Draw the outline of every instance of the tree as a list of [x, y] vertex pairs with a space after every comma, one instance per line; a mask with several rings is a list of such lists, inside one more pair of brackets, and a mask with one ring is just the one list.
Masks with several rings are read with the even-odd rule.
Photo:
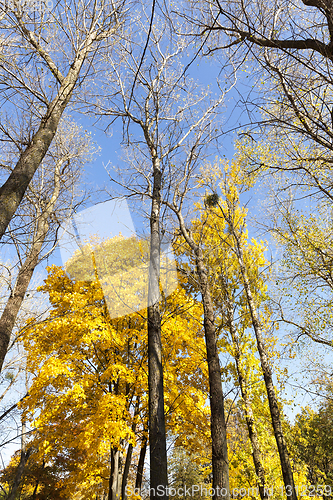
[[[105, 46], [109, 46], [114, 35], [121, 25], [124, 12], [124, 2], [115, 5], [112, 1], [104, 0], [86, 3], [61, 1], [57, 3], [52, 13], [46, 9], [40, 13], [21, 8], [20, 1], [14, 0], [9, 8], [5, 3], [1, 9], [0, 29], [6, 34], [1, 40], [0, 78], [2, 100], [6, 105], [7, 115], [19, 108], [23, 116], [33, 110], [30, 129], [25, 130], [16, 155], [12, 158], [9, 176], [0, 189], [0, 238], [2, 238], [33, 177], [49, 148], [58, 128], [61, 118], [73, 95], [91, 73], [93, 64], [101, 54]], [[1, 141], [6, 142], [12, 135], [10, 129], [3, 120], [0, 129], [2, 134]]]
[[[92, 268], [88, 259], [82, 258], [82, 254], [67, 267], [70, 272], [77, 273], [78, 267], [88, 280], [71, 280], [61, 268], [52, 267], [43, 290], [49, 294], [52, 305], [50, 316], [40, 323], [31, 323], [23, 334], [28, 355], [28, 368], [36, 375], [22, 407], [36, 429], [33, 442], [36, 449], [33, 459], [36, 463], [52, 462], [65, 453], [73, 457], [78, 453], [81, 458], [81, 470], [74, 475], [69, 473], [64, 486], [71, 495], [84, 488], [86, 498], [93, 498], [98, 487], [107, 492], [109, 500], [119, 498], [126, 485], [137, 434], [144, 444], [147, 425], [147, 372], [146, 311], [142, 310], [127, 316], [114, 318], [109, 316], [104, 294], [98, 281], [89, 279], [99, 265], [99, 260], [107, 261], [113, 276], [117, 267], [127, 266], [132, 269], [149, 251], [147, 247], [133, 238], [126, 239], [119, 237], [97, 247], [94, 252], [96, 265]], [[171, 426], [182, 421], [183, 431], [195, 429], [197, 421], [205, 415], [206, 375], [203, 365], [203, 340], [200, 330], [194, 338], [188, 331], [189, 324], [194, 329], [202, 312], [200, 306], [191, 299], [187, 299], [183, 290], [179, 289], [166, 300], [163, 312], [164, 363], [166, 368], [167, 392], [167, 420]], [[122, 252], [123, 262], [119, 261], [119, 249], [125, 245], [128, 252]], [[137, 279], [143, 275], [139, 268]], [[108, 467], [111, 453], [111, 469]], [[35, 416], [37, 408], [40, 415]]]
[[248, 308], [255, 336], [268, 398], [272, 424], [279, 454], [283, 478], [287, 494], [296, 499], [296, 493], [293, 474], [288, 451], [282, 425], [282, 420], [272, 373], [263, 333], [263, 323], [258, 312], [258, 307], [259, 303], [253, 287], [253, 267], [246, 262], [243, 237], [244, 225], [239, 207], [239, 198], [242, 188], [247, 189], [253, 180], [249, 180], [247, 186], [241, 169], [239, 165], [235, 170], [231, 170], [230, 175], [221, 186], [224, 197], [223, 203], [216, 202], [220, 212], [220, 217], [223, 218], [227, 226], [227, 231], [231, 237], [231, 247], [235, 255], [239, 268]]
[[[46, 500], [52, 498], [56, 500], [61, 500], [66, 498], [66, 479], [69, 473], [74, 475], [78, 473], [80, 469], [80, 461], [85, 458], [77, 453], [76, 454], [63, 453], [58, 455], [53, 462], [46, 463], [45, 460], [38, 462], [32, 459], [27, 462], [19, 486], [19, 492], [20, 498], [35, 500]], [[2, 488], [6, 491], [6, 486], [13, 484], [13, 480], [17, 472], [17, 466], [19, 458], [16, 452], [12, 457], [8, 466], [1, 471], [0, 478]], [[71, 498], [78, 498], [78, 495]]]
[[[331, 419], [332, 403], [330, 398], [322, 403], [317, 411], [307, 407], [303, 408], [300, 414], [297, 415], [293, 429], [293, 451], [295, 459], [301, 467], [306, 467], [306, 473], [309, 484], [314, 486], [308, 487], [320, 495], [327, 496], [331, 495], [332, 489], [333, 469]], [[329, 398], [332, 394], [327, 394]]]
[[295, 330], [294, 342], [306, 337], [323, 346], [332, 347], [332, 320], [331, 315], [332, 293], [332, 286], [331, 267], [332, 257], [330, 249], [332, 235], [329, 218], [327, 214], [327, 207], [323, 207], [318, 216], [310, 215], [290, 207], [282, 211], [279, 223], [276, 223], [274, 232], [277, 240], [283, 248], [283, 275], [279, 279], [279, 284], [282, 289], [288, 287], [292, 293], [290, 298], [286, 297], [280, 304], [281, 320]]
[[[261, 497], [265, 496], [265, 483], [262, 459], [249, 396], [242, 366], [242, 360], [239, 340], [234, 321], [235, 302], [239, 307], [241, 330], [251, 326], [254, 332], [268, 399], [271, 420], [281, 463], [282, 473], [287, 493], [290, 494], [292, 487], [295, 492], [293, 476], [283, 428], [279, 402], [273, 380], [269, 357], [264, 336], [265, 323], [269, 322], [264, 315], [260, 316], [258, 310], [260, 304], [265, 301], [265, 284], [259, 270], [259, 266], [264, 264], [263, 247], [252, 240], [252, 245], [247, 244], [247, 236], [245, 219], [247, 210], [240, 206], [239, 195], [251, 186], [255, 179], [244, 175], [243, 164], [247, 160], [241, 157], [224, 167], [218, 164], [211, 168], [207, 167], [202, 170], [201, 186], [209, 186], [211, 194], [206, 195], [203, 206], [199, 206], [200, 218], [194, 221], [191, 230], [185, 229], [190, 236], [186, 240], [189, 246], [194, 241], [201, 240], [203, 261], [206, 268], [214, 269], [214, 273], [210, 272], [209, 284], [213, 300], [221, 314], [221, 328], [229, 330], [233, 347], [238, 379], [245, 407], [245, 417], [251, 441], [257, 478]], [[200, 276], [197, 268], [194, 277], [197, 286], [200, 290]], [[192, 256], [192, 265], [197, 266], [196, 262]], [[223, 193], [221, 198], [218, 194], [218, 188]], [[246, 356], [250, 356], [248, 344]]]
[[[208, 486], [209, 478], [207, 478], [207, 471], [202, 462], [204, 457], [200, 454], [194, 453], [183, 447], [174, 447], [169, 463], [170, 465], [170, 486], [176, 494], [172, 495], [176, 500], [189, 496], [196, 499], [203, 498], [208, 498], [209, 487]], [[189, 494], [185, 494], [187, 490]]]
[[10, 231], [5, 241], [8, 245], [11, 241], [17, 252], [18, 262], [11, 271], [16, 277], [14, 284], [10, 283], [8, 287], [11, 291], [0, 318], [0, 371], [1, 371], [16, 321], [35, 269], [40, 261], [51, 254], [58, 242], [60, 226], [84, 200], [85, 196], [78, 196], [78, 184], [81, 177], [83, 165], [92, 159], [95, 151], [90, 135], [82, 134], [81, 128], [67, 118], [59, 127], [52, 146], [46, 155], [38, 173], [28, 187], [19, 209], [9, 227]]
[[[330, 4], [325, 0], [304, 0], [293, 5], [286, 1], [279, 3], [273, 0], [264, 4], [256, 0], [246, 2], [240, 1], [232, 3], [220, 1], [214, 2], [208, 1], [201, 5], [201, 12], [196, 11], [196, 20], [201, 30], [210, 34], [207, 46], [213, 51], [218, 51], [224, 43], [235, 50], [236, 58], [240, 47], [244, 47], [241, 57], [246, 53], [248, 64], [252, 59], [257, 66], [258, 62], [270, 78], [266, 86], [260, 74], [261, 86], [264, 91], [257, 102], [259, 109], [263, 111], [265, 118], [261, 125], [276, 128], [288, 144], [287, 136], [291, 134], [291, 139], [298, 137], [300, 143], [311, 142], [318, 150], [307, 162], [300, 152], [294, 151], [295, 158], [299, 154], [299, 168], [306, 177], [308, 182], [324, 191], [328, 186], [323, 175], [324, 168], [330, 165], [327, 155], [332, 148], [332, 125], [330, 104], [331, 86], [332, 38], [333, 14]], [[313, 167], [313, 163], [316, 158], [323, 167], [319, 175]]]
[[[305, 182], [299, 186], [297, 179], [289, 177], [282, 179], [275, 177], [277, 186], [273, 188], [266, 220], [260, 223], [270, 231], [281, 257], [275, 270], [274, 297], [272, 303], [277, 319], [283, 327], [289, 329], [289, 350], [295, 355], [303, 349], [313, 349], [312, 341], [316, 342], [316, 353], [320, 356], [326, 356], [332, 346], [331, 296], [331, 263], [332, 257], [330, 249], [332, 237], [330, 203], [329, 198], [323, 198], [320, 192], [314, 195], [312, 187]], [[253, 146], [242, 146], [244, 153], [268, 164], [287, 164], [288, 159], [282, 151], [278, 154], [264, 143], [254, 154]], [[322, 372], [326, 369], [322, 359], [315, 370]], [[305, 371], [309, 382], [310, 376], [309, 363], [307, 359]], [[300, 383], [301, 390], [309, 390], [308, 384]], [[317, 163], [319, 174], [324, 172]], [[293, 181], [292, 187], [287, 185]]]
[[[229, 333], [230, 353], [234, 359], [237, 377], [236, 382], [239, 387], [244, 409], [245, 419], [252, 450], [253, 460], [256, 473], [260, 496], [262, 500], [268, 498], [268, 490], [265, 478], [266, 474], [253, 409], [253, 371], [257, 363], [250, 340], [246, 331], [251, 325], [251, 320], [246, 305], [246, 298], [240, 289], [241, 278], [234, 252], [232, 250], [232, 239], [228, 233], [225, 219], [218, 216], [219, 209], [208, 206], [207, 195], [205, 211], [202, 215], [204, 219], [206, 256], [209, 268], [214, 269], [215, 283], [212, 284], [215, 308], [220, 309], [221, 327]], [[263, 254], [264, 248], [253, 239], [251, 243], [246, 241], [247, 234], [243, 232], [243, 238], [244, 252], [246, 256], [247, 266], [251, 271], [251, 284], [255, 292], [258, 303], [265, 300], [265, 283], [264, 278], [260, 271], [260, 267], [267, 263]], [[238, 227], [245, 226], [245, 212], [238, 206], [236, 218]], [[231, 170], [237, 169], [237, 161], [230, 166]], [[216, 244], [218, 234], [220, 238], [220, 244]], [[232, 177], [234, 172], [225, 175]], [[224, 340], [225, 345], [229, 342]]]
[[[216, 2], [192, 3], [193, 15], [201, 34], [206, 32], [208, 39], [205, 51], [218, 55], [223, 46], [228, 46], [235, 65], [239, 63], [250, 82], [248, 97], [241, 98], [241, 102], [246, 108], [250, 120], [245, 134], [252, 147], [249, 153], [249, 169], [254, 170], [276, 172], [280, 174], [275, 180], [276, 189], [283, 198], [288, 185], [294, 188], [293, 198], [304, 204], [304, 189], [308, 190], [306, 196], [315, 202], [323, 198], [331, 206], [332, 200], [331, 177], [332, 132], [332, 77], [331, 73], [332, 53], [332, 20], [333, 13], [330, 3], [325, 0], [304, 0], [296, 3], [271, 1], [263, 3], [257, 0], [230, 2], [220, 0]], [[263, 136], [273, 155], [262, 159], [256, 152], [257, 148], [261, 149]], [[242, 79], [242, 96], [245, 96], [246, 80]]]
[[198, 283], [202, 299], [204, 310], [204, 325], [206, 344], [207, 360], [209, 371], [210, 393], [211, 421], [212, 453], [213, 481], [213, 489], [216, 491], [215, 496], [229, 496], [229, 472], [227, 442], [225, 414], [224, 411], [224, 399], [221, 378], [221, 372], [216, 337], [216, 328], [214, 322], [214, 314], [211, 293], [208, 278], [208, 272], [204, 262], [201, 238], [199, 238], [198, 244], [186, 227], [182, 215], [175, 203], [173, 207], [177, 215], [179, 221], [181, 233], [190, 249], [193, 254], [198, 279]]
[[[248, 382], [256, 362], [253, 354], [250, 362], [251, 345], [246, 331], [251, 325], [251, 320], [246, 305], [246, 299], [240, 285], [241, 279], [237, 259], [233, 250], [232, 238], [228, 231], [227, 224], [220, 211], [219, 204], [219, 197], [216, 191], [206, 196], [202, 205], [198, 203], [197, 207], [199, 218], [192, 220], [191, 233], [195, 239], [201, 241], [204, 263], [205, 267], [210, 270], [208, 279], [211, 292], [214, 312], [214, 323], [218, 333], [218, 345], [223, 344], [235, 361], [236, 382], [239, 386], [243, 402], [246, 422], [253, 453], [253, 457], [261, 499], [266, 498], [268, 494], [266, 487], [264, 466], [253, 413], [252, 402], [253, 380]], [[256, 297], [265, 300], [265, 285], [259, 270], [259, 266], [264, 264], [263, 247], [252, 240], [252, 244], [246, 243], [247, 235], [243, 234], [242, 238], [246, 250], [247, 266], [251, 268], [252, 286], [256, 291]], [[210, 170], [208, 166], [202, 173], [202, 183], [209, 173], [216, 179], [224, 174], [218, 171], [224, 165], [216, 165]], [[225, 177], [232, 179], [239, 168], [239, 163], [236, 159], [230, 166], [231, 171], [227, 172], [229, 166], [225, 166]], [[192, 287], [196, 290], [200, 290], [200, 279], [194, 265], [192, 272]], [[242, 227], [245, 223], [245, 211], [237, 206], [237, 226]]]
[[[150, 405], [149, 428], [150, 452], [150, 474], [151, 488], [156, 491], [159, 485], [167, 488], [167, 466], [166, 439], [164, 419], [162, 350], [159, 305], [160, 256], [161, 240], [166, 224], [160, 220], [164, 201], [172, 191], [175, 183], [189, 182], [200, 152], [212, 133], [210, 127], [214, 113], [222, 99], [205, 105], [208, 92], [200, 89], [185, 75], [182, 60], [188, 47], [187, 37], [174, 31], [171, 17], [165, 6], [156, 6], [153, 23], [144, 3], [133, 15], [136, 21], [133, 25], [132, 43], [122, 42], [106, 61], [111, 72], [107, 83], [110, 100], [97, 99], [95, 111], [114, 120], [122, 117], [126, 140], [130, 146], [128, 155], [132, 168], [126, 179], [120, 180], [110, 176], [116, 183], [126, 189], [127, 194], [142, 199], [149, 199], [151, 205], [149, 218], [151, 243], [150, 248], [149, 292], [148, 305], [149, 397]], [[222, 426], [218, 427], [212, 442], [221, 441]], [[144, 49], [145, 59], [139, 62], [135, 52]], [[140, 130], [140, 138], [133, 140], [130, 134], [131, 130]], [[181, 156], [184, 160], [183, 167], [179, 170], [176, 165]], [[214, 475], [219, 474], [216, 485], [221, 485], [222, 473], [216, 473], [214, 464]], [[148, 46], [144, 44], [147, 33], [150, 38]], [[221, 410], [221, 402], [215, 410], [216, 416]], [[222, 463], [222, 455], [220, 450], [218, 460]], [[216, 380], [219, 377], [215, 366]]]

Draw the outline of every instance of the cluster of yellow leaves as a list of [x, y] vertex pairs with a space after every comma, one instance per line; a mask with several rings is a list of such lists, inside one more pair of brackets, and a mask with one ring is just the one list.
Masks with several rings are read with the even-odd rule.
[[[227, 360], [227, 364], [222, 368], [224, 381], [239, 387], [238, 373], [236, 367], [236, 356], [239, 361], [239, 368], [245, 381], [249, 401], [252, 407], [257, 432], [259, 437], [262, 459], [266, 472], [266, 485], [274, 485], [275, 498], [282, 497], [283, 484], [279, 459], [271, 422], [270, 412], [252, 325], [252, 320], [244, 287], [240, 265], [238, 245], [242, 248], [243, 259], [255, 304], [260, 310], [261, 323], [266, 334], [266, 347], [270, 357], [276, 356], [275, 345], [277, 339], [270, 334], [272, 323], [268, 303], [267, 281], [271, 268], [265, 256], [266, 245], [253, 239], [249, 240], [246, 219], [247, 211], [241, 204], [242, 193], [252, 187], [254, 180], [244, 172], [243, 161], [235, 160], [229, 163], [221, 161], [204, 169], [201, 185], [209, 189], [208, 193], [219, 193], [212, 204], [205, 202], [211, 200], [207, 194], [203, 204], [196, 204], [197, 216], [192, 222], [191, 233], [196, 242], [203, 250], [206, 268], [209, 274], [209, 283], [215, 310], [219, 346], [222, 358]], [[251, 446], [246, 425], [243, 400], [240, 396], [236, 402], [226, 400], [228, 420], [228, 442], [230, 473], [230, 489], [241, 488], [254, 488], [258, 485], [253, 463]], [[178, 240], [178, 252], [188, 255], [188, 263], [183, 265], [189, 276], [195, 274], [195, 258], [183, 240]], [[233, 312], [233, 320], [237, 335], [237, 343], [231, 334], [227, 308], [228, 300]], [[194, 280], [190, 291], [197, 293]], [[234, 231], [238, 236], [238, 243], [234, 236]]]

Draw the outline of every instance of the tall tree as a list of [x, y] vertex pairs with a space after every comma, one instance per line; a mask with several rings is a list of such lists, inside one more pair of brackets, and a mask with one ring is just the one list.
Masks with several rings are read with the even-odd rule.
[[[78, 195], [78, 185], [82, 172], [82, 166], [93, 157], [94, 148], [90, 136], [83, 134], [81, 128], [68, 118], [59, 128], [52, 146], [46, 155], [40, 170], [28, 187], [20, 208], [12, 220], [9, 233], [5, 240], [6, 243], [13, 243], [17, 251], [17, 270], [12, 269], [11, 273], [16, 276], [14, 284], [10, 283], [10, 294], [6, 302], [0, 318], [0, 372], [2, 367], [10, 342], [15, 323], [26, 294], [35, 269], [40, 261], [46, 258], [54, 249], [58, 241], [60, 226], [71, 214], [76, 207], [85, 200], [85, 196]], [[15, 152], [7, 147], [7, 155], [10, 159]]]
[[198, 286], [202, 299], [204, 311], [204, 326], [206, 345], [207, 361], [209, 373], [211, 421], [212, 465], [214, 498], [224, 497], [228, 499], [230, 494], [229, 489], [229, 470], [227, 440], [226, 421], [224, 407], [224, 398], [222, 386], [220, 362], [217, 344], [217, 338], [214, 311], [210, 284], [208, 278], [209, 272], [205, 264], [204, 259], [202, 234], [196, 237], [192, 236], [191, 231], [187, 228], [181, 210], [174, 197], [174, 204], [167, 204], [176, 214], [179, 222], [179, 226], [181, 234], [189, 248], [194, 262], [197, 276]]
[[231, 246], [237, 260], [247, 303], [255, 336], [267, 393], [272, 424], [280, 459], [282, 472], [285, 488], [287, 495], [296, 500], [297, 496], [294, 481], [293, 473], [286, 441], [283, 430], [281, 414], [273, 378], [272, 370], [270, 365], [263, 332], [263, 324], [258, 312], [258, 300], [257, 302], [252, 279], [253, 268], [246, 262], [243, 237], [244, 229], [244, 220], [242, 217], [242, 212], [239, 208], [239, 197], [242, 189], [247, 189], [251, 183], [251, 179], [247, 181], [240, 165], [236, 170], [230, 172], [220, 186], [222, 190], [224, 198], [221, 203], [217, 200], [216, 204], [219, 208], [221, 218], [223, 218], [227, 226], [227, 230], [231, 236]]
[[[192, 172], [197, 153], [204, 147], [204, 140], [210, 136], [209, 124], [218, 102], [206, 105], [207, 91], [199, 89], [185, 76], [182, 61], [188, 47], [188, 41], [184, 35], [175, 32], [169, 13], [164, 11], [167, 7], [156, 5], [153, 19], [143, 3], [132, 13], [136, 21], [133, 25], [132, 43], [119, 43], [118, 50], [110, 54], [107, 61], [111, 71], [107, 82], [110, 100], [104, 102], [100, 98], [96, 102], [96, 113], [124, 120], [125, 139], [130, 145], [127, 150], [131, 169], [126, 179], [121, 180], [110, 173], [112, 179], [126, 189], [131, 196], [150, 199], [151, 205], [149, 217], [150, 229], [150, 257], [148, 313], [149, 391], [150, 404], [149, 430], [150, 452], [150, 478], [152, 491], [157, 492], [157, 487], [167, 488], [167, 468], [166, 439], [164, 419], [162, 349], [159, 305], [160, 299], [160, 252], [162, 237], [166, 230], [166, 224], [161, 219], [163, 200], [167, 199], [175, 181], [188, 181], [188, 171]], [[182, 169], [175, 167], [176, 159], [184, 155], [185, 149], [190, 151]], [[138, 48], [146, 54], [144, 60], [139, 62], [136, 52]], [[130, 134], [131, 130], [140, 130], [140, 137], [134, 140]], [[150, 37], [149, 44], [145, 45], [147, 33]], [[184, 26], [186, 32], [190, 26]]]
[[[70, 458], [69, 466], [79, 459], [82, 469], [73, 474], [68, 469], [64, 486], [72, 494], [85, 488], [86, 498], [93, 498], [101, 484], [109, 499], [119, 498], [126, 489], [137, 434], [140, 442], [145, 435], [148, 417], [147, 398], [147, 310], [140, 310], [127, 316], [114, 318], [110, 317], [101, 285], [95, 277], [95, 270], [88, 258], [80, 252], [75, 260], [68, 265], [68, 272], [76, 275], [81, 271], [81, 279], [70, 279], [61, 268], [52, 267], [43, 289], [49, 296], [52, 306], [51, 314], [41, 322], [31, 322], [22, 334], [28, 355], [28, 368], [34, 376], [29, 393], [22, 407], [37, 430], [33, 440], [37, 451], [32, 459], [39, 463], [43, 461], [54, 463], [67, 453]], [[164, 360], [167, 382], [167, 421], [171, 428], [182, 420], [184, 428], [194, 432], [197, 421], [205, 415], [206, 376], [203, 353], [204, 347], [202, 332], [193, 335], [188, 331], [195, 328], [202, 312], [200, 305], [186, 296], [184, 290], [179, 289], [166, 299], [162, 330], [164, 345]], [[118, 237], [95, 248], [96, 269], [106, 261], [112, 278], [110, 289], [115, 284], [118, 269], [137, 269], [133, 285], [135, 294], [138, 281], [145, 284], [145, 276], [139, 265], [149, 252], [148, 245], [131, 238]]]
[[[199, 217], [192, 220], [190, 233], [195, 241], [201, 241], [204, 266], [209, 270], [208, 281], [212, 298], [212, 308], [214, 312], [214, 325], [217, 332], [219, 345], [231, 345], [229, 352], [235, 360], [236, 382], [239, 386], [243, 403], [246, 424], [252, 448], [254, 465], [261, 498], [268, 498], [268, 491], [265, 476], [264, 463], [258, 436], [252, 403], [253, 396], [252, 379], [249, 383], [250, 373], [255, 364], [255, 358], [248, 359], [252, 351], [245, 331], [252, 325], [246, 302], [245, 292], [241, 286], [241, 275], [236, 255], [233, 250], [233, 239], [228, 230], [228, 226], [219, 207], [219, 196], [215, 192], [206, 196], [203, 204], [197, 205]], [[265, 299], [265, 285], [260, 274], [260, 266], [264, 266], [263, 246], [255, 242], [247, 243], [247, 234], [243, 234], [242, 240], [245, 246], [247, 265], [251, 270], [252, 286], [256, 291], [256, 298], [261, 301]], [[232, 178], [240, 168], [239, 161], [235, 160], [229, 165], [219, 164], [203, 169], [201, 183], [205, 181], [206, 176], [211, 175], [213, 179], [228, 177]], [[245, 211], [238, 205], [236, 209], [237, 227], [243, 227], [245, 223]], [[193, 270], [192, 287], [196, 290], [200, 290], [200, 276], [192, 259]], [[219, 189], [217, 184], [214, 189]]]
[[[1, 88], [1, 97], [8, 115], [18, 110], [23, 114], [33, 112], [30, 128], [19, 150], [12, 160], [9, 175], [0, 188], [0, 238], [2, 238], [27, 189], [30, 182], [48, 150], [57, 130], [61, 118], [73, 95], [92, 72], [93, 60], [96, 65], [104, 49], [112, 44], [113, 37], [121, 25], [125, 9], [123, 1], [118, 4], [108, 0], [82, 2], [78, 1], [65, 1], [56, 2], [52, 12], [47, 9], [22, 8], [19, 1], [15, 0], [9, 4], [4, 3], [1, 9], [0, 29], [5, 35], [1, 40], [0, 76]], [[4, 143], [11, 138], [11, 130], [1, 121], [1, 139]]]

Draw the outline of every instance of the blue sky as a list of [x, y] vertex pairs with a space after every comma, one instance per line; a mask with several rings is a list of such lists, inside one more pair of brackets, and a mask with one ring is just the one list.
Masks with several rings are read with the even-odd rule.
[[63, 233], [59, 245], [63, 265], [81, 246], [90, 241], [91, 237], [95, 236], [100, 241], [119, 235], [120, 233], [125, 237], [129, 237], [135, 235], [136, 233], [132, 217], [127, 203], [125, 199], [117, 199], [98, 203], [74, 215], [62, 229]]
[[[79, 210], [76, 216], [78, 226], [82, 226], [83, 239], [89, 239], [89, 235], [98, 235], [103, 239], [113, 235], [118, 227], [123, 232], [127, 223], [129, 215], [125, 209], [125, 205], [120, 203], [115, 211], [112, 203], [108, 204], [99, 203], [103, 200], [109, 200], [110, 196], [106, 191], [111, 192], [115, 186], [111, 183], [105, 167], [109, 169], [113, 166], [122, 167], [121, 153], [122, 149], [122, 123], [119, 118], [106, 132], [104, 132], [109, 122], [90, 119], [82, 114], [75, 113], [74, 117], [86, 130], [90, 132], [100, 151], [92, 164], [85, 166], [83, 188], [93, 192], [87, 205], [92, 207], [96, 204], [95, 209], [85, 210]], [[232, 158], [234, 151], [233, 143], [236, 136], [236, 132], [228, 134], [226, 132], [240, 125], [244, 117], [240, 108], [236, 106], [239, 97], [238, 90], [233, 90], [226, 96], [220, 128], [222, 134], [217, 149], [215, 145], [213, 154]], [[194, 61], [186, 72], [201, 84], [210, 87], [217, 96], [220, 92], [216, 84], [216, 80], [219, 76], [220, 67], [209, 58]], [[75, 243], [69, 244], [69, 237], [65, 237], [61, 245], [61, 254], [58, 248], [50, 258], [48, 263], [62, 264], [66, 258], [66, 247], [68, 247], [67, 256], [74, 250], [70, 247], [76, 248]], [[132, 222], [137, 233], [147, 233], [147, 223], [138, 217], [137, 211], [131, 209]], [[83, 229], [82, 220], [90, 217], [90, 223], [86, 221]], [[129, 201], [129, 207], [134, 206]], [[120, 221], [121, 217], [122, 213], [124, 220]], [[125, 226], [121, 228], [122, 221]], [[186, 67], [187, 61], [183, 61]], [[73, 233], [72, 229], [68, 232]]]

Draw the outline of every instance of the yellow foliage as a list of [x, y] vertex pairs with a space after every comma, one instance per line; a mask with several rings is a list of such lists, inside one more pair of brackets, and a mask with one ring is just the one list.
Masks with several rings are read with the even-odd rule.
[[[102, 289], [86, 259], [70, 262], [69, 270], [81, 271], [81, 279], [71, 279], [62, 268], [53, 266], [48, 269], [48, 276], [41, 290], [49, 296], [52, 308], [47, 318], [38, 323], [30, 322], [24, 332], [23, 340], [27, 354], [27, 368], [34, 375], [28, 397], [21, 404], [25, 417], [32, 422], [37, 431], [33, 440], [38, 450], [36, 460], [55, 461], [58, 454], [80, 450], [82, 465], [74, 477], [69, 475], [65, 482], [71, 495], [79, 488], [85, 488], [85, 499], [94, 498], [95, 485], [108, 482], [109, 456], [111, 447], [124, 451], [129, 442], [135, 446], [137, 432], [142, 433], [147, 421], [147, 314], [145, 309], [125, 316], [115, 318], [110, 315]], [[165, 378], [165, 399], [167, 426], [178, 435], [179, 441], [185, 441], [200, 431], [207, 440], [209, 433], [209, 412], [206, 404], [207, 396], [207, 372], [203, 334], [201, 324], [202, 306], [186, 294], [184, 289], [179, 288], [161, 304], [162, 313], [163, 358]], [[114, 270], [118, 262], [120, 270], [134, 264], [125, 254], [125, 263], [116, 253], [104, 255]], [[134, 255], [135, 245], [131, 241], [132, 250]], [[133, 286], [139, 289], [138, 279]], [[118, 237], [116, 243], [123, 242], [122, 238]]]

